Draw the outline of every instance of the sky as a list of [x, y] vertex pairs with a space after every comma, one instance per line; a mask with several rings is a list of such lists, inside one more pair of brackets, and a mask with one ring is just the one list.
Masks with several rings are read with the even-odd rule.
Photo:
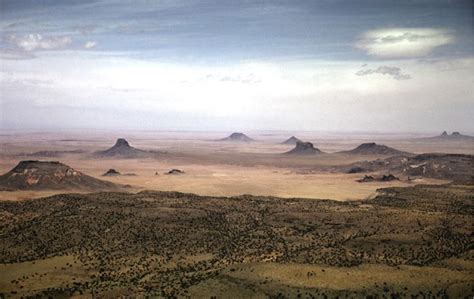
[[249, 130], [407, 132], [474, 131], [474, 45], [472, 1], [438, 0], [379, 0], [249, 1], [227, 0], [212, 1], [158, 0], [0, 0], [0, 130], [63, 130], [74, 129], [242, 131]]

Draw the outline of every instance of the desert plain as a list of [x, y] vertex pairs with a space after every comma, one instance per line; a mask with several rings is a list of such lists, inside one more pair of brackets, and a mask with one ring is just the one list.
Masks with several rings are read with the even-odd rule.
[[[250, 140], [224, 140], [231, 132], [108, 131], [88, 133], [74, 131], [61, 133], [3, 132], [0, 145], [0, 166], [3, 188], [0, 192], [0, 294], [6, 297], [26, 297], [30, 296], [108, 298], [123, 296], [202, 298], [323, 298], [341, 297], [420, 298], [473, 297], [474, 275], [472, 222], [473, 218], [473, 138], [468, 136], [454, 137], [432, 134], [335, 133], [313, 132], [245, 132]], [[63, 187], [69, 177], [50, 172], [35, 161], [59, 161], [63, 168], [74, 178], [78, 172], [81, 177], [77, 188]], [[89, 180], [99, 180], [115, 188], [81, 188]], [[305, 142], [283, 144], [292, 135]], [[23, 166], [14, 167], [23, 160]]]

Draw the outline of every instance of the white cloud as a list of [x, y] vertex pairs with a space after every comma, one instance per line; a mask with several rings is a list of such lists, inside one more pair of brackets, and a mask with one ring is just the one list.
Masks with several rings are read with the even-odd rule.
[[363, 76], [375, 74], [388, 75], [392, 77], [393, 79], [398, 80], [407, 80], [412, 78], [409, 74], [404, 74], [399, 67], [381, 66], [375, 69], [362, 69], [355, 73], [358, 76]]
[[72, 43], [72, 38], [69, 36], [45, 36], [41, 34], [37, 34], [33, 33], [22, 36], [18, 36], [13, 34], [7, 37], [7, 41], [14, 46], [18, 48], [28, 52], [40, 50], [53, 50], [64, 49]]
[[97, 44], [97, 42], [92, 41], [88, 41], [84, 44], [84, 48], [89, 49], [94, 48]]
[[426, 28], [391, 28], [389, 29], [381, 29], [368, 31], [362, 35], [361, 39], [357, 42], [356, 47], [365, 50], [368, 55], [384, 58], [403, 58], [420, 57], [428, 55], [436, 48], [454, 42], [454, 36], [450, 31], [442, 29]]
[[[140, 60], [117, 56], [109, 56], [93, 51], [82, 51], [76, 55], [60, 52], [46, 52], [37, 60], [3, 60], [0, 81], [5, 124], [28, 124], [32, 126], [49, 124], [53, 127], [68, 127], [70, 123], [63, 115], [76, 115], [76, 123], [87, 126], [115, 127], [126, 126], [151, 129], [163, 128], [178, 129], [230, 129], [244, 126], [261, 129], [345, 130], [349, 129], [368, 130], [375, 128], [382, 130], [472, 130], [472, 124], [468, 123], [473, 113], [472, 94], [472, 81], [474, 77], [474, 58], [433, 63], [416, 60], [395, 60], [391, 66], [371, 63], [361, 70], [372, 70], [365, 76], [354, 76], [367, 61], [345, 61], [341, 62], [304, 60], [299, 62], [282, 62], [258, 61], [213, 65], [166, 63], [156, 60]], [[404, 81], [388, 80], [387, 76], [406, 75], [404, 70], [409, 70], [414, 79]], [[29, 116], [40, 111], [48, 111], [48, 118], [42, 122]], [[96, 124], [93, 118], [104, 114], [104, 122]]]

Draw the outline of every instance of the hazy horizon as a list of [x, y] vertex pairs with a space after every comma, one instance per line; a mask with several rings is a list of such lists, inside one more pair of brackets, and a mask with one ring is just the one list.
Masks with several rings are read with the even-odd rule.
[[472, 1], [466, 1], [305, 1], [159, 1], [155, 2], [102, 0], [60, 2], [56, 1], [0, 1], [0, 129], [50, 131], [84, 130], [207, 131], [278, 131], [428, 133], [460, 131], [471, 135], [474, 130], [474, 104], [473, 95], [474, 70]]

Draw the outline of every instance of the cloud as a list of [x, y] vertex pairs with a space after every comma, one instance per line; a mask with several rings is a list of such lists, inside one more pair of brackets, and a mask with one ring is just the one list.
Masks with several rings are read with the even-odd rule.
[[363, 76], [375, 74], [390, 75], [393, 79], [398, 80], [407, 80], [412, 78], [409, 74], [404, 74], [402, 73], [400, 67], [381, 66], [375, 69], [362, 69], [355, 73], [355, 75], [359, 76]]
[[356, 43], [356, 47], [365, 50], [368, 55], [383, 58], [403, 58], [422, 57], [431, 53], [435, 48], [455, 42], [454, 37], [448, 30], [429, 28], [391, 28], [389, 29], [381, 29], [369, 31], [363, 34], [360, 40]]
[[83, 35], [87, 35], [91, 33], [96, 30], [98, 26], [96, 25], [83, 25], [81, 26], [74, 26], [73, 29], [74, 30], [78, 32]]
[[63, 49], [69, 46], [72, 42], [72, 38], [69, 36], [45, 36], [41, 34], [33, 34], [35, 33], [22, 36], [18, 36], [14, 34], [7, 36], [7, 42], [17, 48], [27, 52], [43, 50], [54, 50]]
[[22, 51], [23, 50], [9, 49], [0, 49], [0, 59], [13, 60], [24, 60], [36, 58], [36, 56], [28, 52]]
[[89, 49], [94, 48], [97, 44], [97, 42], [92, 41], [88, 41], [84, 44], [84, 48]]

